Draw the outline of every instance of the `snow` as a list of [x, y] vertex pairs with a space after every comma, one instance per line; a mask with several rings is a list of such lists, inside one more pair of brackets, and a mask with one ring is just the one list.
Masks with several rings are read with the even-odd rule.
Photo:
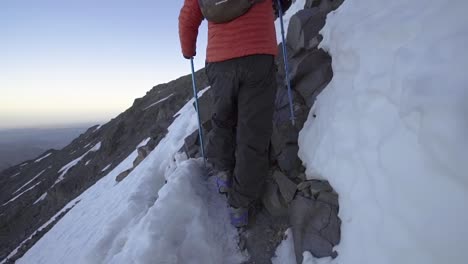
[[36, 204], [41, 201], [45, 199], [47, 195], [47, 192], [45, 193], [38, 198], [33, 204]]
[[93, 133], [99, 130], [102, 126], [103, 125], [99, 125], [90, 133]]
[[[77, 158], [61, 168], [59, 171], [61, 174], [57, 179], [53, 185], [52, 187], [53, 187], [64, 179], [65, 174], [73, 167], [77, 165], [85, 156], [91, 152], [95, 152], [99, 150], [101, 146], [101, 142], [98, 142], [96, 145], [81, 156]], [[89, 162], [88, 160], [87, 164]]]
[[468, 157], [465, 152], [468, 147], [468, 93], [466, 87], [468, 83], [468, 54], [465, 47], [468, 42], [468, 2], [459, 0], [455, 1], [416, 0], [412, 1], [355, 0], [345, 2], [337, 11], [328, 16], [322, 45], [333, 57], [334, 79], [319, 96], [300, 135], [300, 156], [307, 168], [307, 177], [328, 179], [339, 194], [340, 214], [342, 221], [342, 242], [337, 248], [339, 257], [331, 263], [465, 263], [468, 256]]
[[92, 160], [88, 160], [87, 162], [86, 160], [85, 166], [87, 166], [91, 161]]
[[137, 145], [136, 149], [140, 148], [141, 147], [146, 146], [151, 139], [151, 137], [148, 137], [148, 138], [142, 141], [141, 143]]
[[[24, 255], [17, 263], [97, 263], [110, 261], [106, 263], [154, 263], [154, 256], [174, 256], [169, 263], [177, 263], [176, 257], [192, 263], [235, 263], [243, 257], [237, 250], [237, 243], [233, 237], [235, 233], [230, 225], [227, 225], [226, 215], [219, 206], [225, 206], [224, 198], [218, 195], [214, 197], [206, 196], [213, 184], [205, 181], [198, 165], [191, 161], [175, 162], [173, 156], [183, 145], [185, 137], [197, 130], [197, 120], [192, 98], [181, 110], [180, 114], [168, 129], [168, 133], [151, 153], [119, 184], [114, 180], [120, 173], [133, 167], [133, 162], [138, 155], [136, 150], [104, 177], [78, 197], [82, 201], [71, 210]], [[223, 212], [217, 216], [214, 212]], [[164, 184], [167, 177], [168, 183]]]
[[29, 181], [22, 186], [14, 192], [12, 193], [14, 194], [18, 192], [28, 185], [40, 176], [47, 170], [45, 169], [39, 173], [35, 176]]
[[[105, 168], [101, 170], [103, 172], [107, 170], [111, 167], [112, 163], [108, 164]], [[87, 164], [89, 162], [88, 160]]]
[[[0, 262], [0, 264], [4, 264], [7, 260], [15, 255], [22, 246], [26, 243], [34, 236], [39, 232], [45, 228], [46, 228], [53, 222], [54, 222], [59, 215], [73, 207], [79, 202], [81, 202], [77, 199], [75, 199], [69, 203], [49, 220], [39, 228], [16, 248], [4, 259]], [[31, 263], [35, 263], [34, 260], [33, 262], [29, 262]]]
[[296, 264], [296, 258], [294, 248], [293, 234], [291, 229], [287, 229], [285, 233], [286, 237], [277, 248], [275, 254], [276, 256], [272, 258], [272, 264]]
[[25, 193], [31, 190], [41, 183], [42, 182], [39, 182], [37, 183], [24, 191], [19, 194], [5, 203], [1, 205], [4, 206], [14, 201], [24, 194]]
[[11, 176], [10, 177], [12, 178], [17, 176], [21, 174], [21, 172], [19, 172], [15, 174]]
[[21, 167], [25, 166], [29, 164], [28, 162], [24, 163], [19, 166]]
[[33, 162], [37, 163], [46, 158], [50, 156], [52, 153], [51, 152], [47, 154], [42, 157], [41, 157]]
[[175, 94], [170, 94], [170, 95], [150, 105], [143, 109], [144, 110], [146, 110], [164, 101], [165, 101], [174, 95]]

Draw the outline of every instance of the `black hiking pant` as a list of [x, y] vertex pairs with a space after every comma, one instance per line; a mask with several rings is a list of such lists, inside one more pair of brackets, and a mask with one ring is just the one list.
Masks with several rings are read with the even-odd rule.
[[207, 63], [206, 72], [211, 85], [213, 105], [212, 124], [213, 129], [208, 136], [207, 149], [207, 159], [217, 170], [233, 172], [232, 188], [228, 200], [229, 204], [234, 207], [247, 207], [260, 196], [269, 168], [269, 144], [272, 132], [272, 120], [274, 109], [277, 86], [276, 81], [276, 66], [273, 55], [252, 55], [220, 62]]

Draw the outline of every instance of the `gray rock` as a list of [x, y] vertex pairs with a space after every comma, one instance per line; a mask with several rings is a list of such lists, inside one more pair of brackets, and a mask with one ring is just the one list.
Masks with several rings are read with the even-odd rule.
[[331, 62], [331, 57], [322, 49], [318, 50], [311, 51], [309, 52], [303, 53], [299, 56], [295, 57], [290, 60], [291, 65], [290, 74], [291, 80], [291, 84], [295, 90], [296, 84], [300, 81], [306, 76], [320, 68], [323, 64]]
[[302, 79], [295, 85], [294, 89], [298, 91], [305, 100], [308, 107], [312, 107], [318, 94], [326, 87], [333, 77], [333, 73], [331, 65], [331, 59], [328, 58], [320, 64], [311, 69], [309, 73], [302, 77]]
[[[211, 95], [210, 91], [206, 91], [202, 96], [198, 98], [198, 103], [200, 110], [200, 119], [202, 123], [206, 123], [207, 121], [211, 120], [212, 114], [212, 103], [210, 93]], [[196, 111], [196, 105], [194, 101], [193, 105]]]
[[136, 159], [135, 159], [133, 163], [133, 167], [137, 167], [149, 154], [152, 150], [151, 151], [150, 146], [143, 146], [139, 148], [138, 147], [137, 153], [138, 151], [138, 155]]
[[263, 193], [262, 200], [263, 204], [266, 209], [272, 216], [276, 216], [278, 217], [283, 216], [287, 216], [288, 212], [288, 207], [286, 202], [282, 197], [278, 186], [275, 182], [269, 181], [267, 181], [264, 194]]
[[289, 210], [290, 224], [292, 228], [297, 263], [302, 263], [302, 254], [305, 250], [311, 252], [313, 256], [320, 258], [330, 256], [334, 258], [338, 255], [332, 248], [340, 241], [340, 231], [341, 221], [338, 217], [338, 208], [331, 204], [313, 199], [306, 198], [299, 195], [292, 202]]
[[119, 174], [115, 179], [117, 182], [120, 182], [128, 176], [133, 169], [129, 169]]
[[285, 144], [285, 143], [278, 130], [276, 125], [274, 124], [273, 123], [273, 128], [271, 140], [271, 155], [273, 155], [269, 158], [276, 160], [276, 158], [281, 152]]
[[273, 178], [276, 182], [279, 188], [281, 194], [284, 199], [287, 203], [289, 203], [293, 200], [297, 190], [297, 185], [281, 172], [277, 170], [273, 173]]
[[318, 8], [314, 8], [308, 9], [301, 10], [291, 17], [289, 24], [287, 38], [287, 45], [291, 47], [292, 53], [289, 55], [292, 57], [304, 50], [309, 50], [317, 47], [322, 39], [319, 35], [319, 31], [324, 27], [326, 19], [325, 13], [321, 12]]
[[[185, 142], [183, 148], [180, 150], [183, 151], [190, 158], [197, 158], [201, 156], [199, 134], [198, 130], [196, 130], [190, 135], [186, 138], [185, 137]], [[204, 143], [206, 144], [208, 130], [203, 130], [204, 134]]]
[[323, 11], [322, 12], [328, 13], [332, 11], [337, 9], [344, 1], [345, 0], [307, 0], [305, 4], [304, 8], [321, 8], [319, 9]]
[[278, 157], [278, 164], [282, 171], [283, 171], [287, 174], [291, 174], [294, 170], [299, 168], [300, 167], [302, 163], [300, 159], [298, 157], [298, 152], [299, 148], [297, 144], [292, 145], [291, 143], [291, 145], [287, 145], [282, 149], [281, 153]]

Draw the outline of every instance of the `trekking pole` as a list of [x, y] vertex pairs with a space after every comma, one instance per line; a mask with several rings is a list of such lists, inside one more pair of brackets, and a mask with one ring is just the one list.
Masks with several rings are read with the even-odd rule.
[[198, 94], [196, 86], [195, 77], [195, 73], [194, 66], [193, 57], [191, 57], [191, 65], [192, 79], [192, 83], [193, 87], [195, 104], [197, 113], [199, 129], [199, 136], [201, 153], [203, 158], [205, 169], [206, 167], [206, 159], [204, 150], [203, 133], [201, 121], [200, 116], [198, 100]]
[[295, 126], [295, 117], [293, 105], [292, 91], [290, 82], [289, 73], [289, 67], [287, 59], [288, 56], [287, 53], [285, 38], [284, 33], [283, 12], [281, 2], [281, 0], [277, 0], [281, 27], [282, 42], [282, 46], [284, 65], [287, 84], [288, 90], [288, 94], [290, 109], [290, 118], [293, 126]]

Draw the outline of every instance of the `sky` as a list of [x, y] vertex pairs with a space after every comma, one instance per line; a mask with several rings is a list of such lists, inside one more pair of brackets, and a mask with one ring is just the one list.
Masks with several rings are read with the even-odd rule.
[[[40, 0], [1, 0], [0, 5], [0, 129], [40, 127], [64, 127], [81, 123], [104, 123], [130, 107], [135, 99], [141, 97], [155, 85], [167, 82], [190, 73], [190, 63], [181, 56], [178, 34], [178, 15], [184, 0], [161, 1], [151, 0]], [[197, 54], [195, 64], [197, 69], [204, 67], [207, 32], [204, 21], [199, 34]]]

